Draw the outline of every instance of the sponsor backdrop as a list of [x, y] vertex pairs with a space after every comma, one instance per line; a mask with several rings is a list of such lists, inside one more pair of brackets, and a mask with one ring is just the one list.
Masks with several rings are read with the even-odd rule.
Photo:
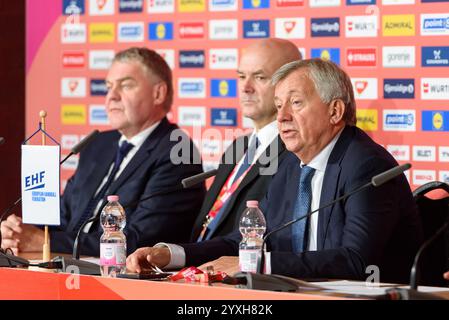
[[[217, 164], [220, 154], [233, 138], [230, 129], [250, 129], [251, 122], [243, 118], [238, 107], [236, 69], [243, 47], [255, 39], [274, 37], [291, 39], [306, 58], [319, 57], [332, 60], [346, 70], [352, 78], [358, 107], [358, 125], [389, 150], [400, 163], [413, 162], [408, 178], [413, 188], [434, 179], [449, 182], [449, 46], [449, 0], [159, 0], [27, 0], [27, 134], [32, 133], [37, 127], [39, 109], [48, 110], [48, 130], [61, 141], [63, 156], [86, 134], [95, 128], [106, 130], [108, 125], [104, 104], [106, 90], [104, 79], [115, 51], [132, 46], [148, 46], [163, 55], [174, 72], [175, 98], [170, 120], [177, 123], [191, 135], [202, 151], [205, 168], [209, 169]], [[64, 164], [62, 172], [63, 184], [77, 166], [77, 159], [73, 158]]]

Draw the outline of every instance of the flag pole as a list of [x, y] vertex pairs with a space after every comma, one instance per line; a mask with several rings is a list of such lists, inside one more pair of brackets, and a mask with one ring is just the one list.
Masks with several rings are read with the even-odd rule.
[[[44, 230], [45, 236], [44, 234], [43, 255], [42, 262], [46, 262], [50, 261], [51, 257], [50, 242], [48, 226], [46, 225]], [[42, 138], [42, 145], [45, 146], [46, 144], [46, 136], [45, 132], [46, 128], [46, 124], [45, 121], [47, 116], [47, 112], [42, 110], [39, 114], [41, 120]]]

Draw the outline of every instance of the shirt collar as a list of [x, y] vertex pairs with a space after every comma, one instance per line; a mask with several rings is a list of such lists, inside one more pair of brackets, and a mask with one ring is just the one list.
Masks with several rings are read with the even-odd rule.
[[264, 150], [274, 139], [279, 133], [276, 121], [273, 121], [257, 131], [254, 129], [250, 139], [250, 143], [254, 138], [256, 134], [259, 141], [259, 146], [263, 147]]
[[[317, 171], [320, 171], [325, 172], [326, 167], [331, 153], [343, 130], [342, 128], [326, 147], [321, 150], [307, 165], [308, 166], [313, 168]], [[304, 164], [301, 160], [301, 167], [305, 166], [307, 164]]]
[[149, 136], [155, 129], [159, 124], [162, 121], [158, 121], [151, 126], [135, 135], [131, 139], [127, 139], [124, 135], [122, 135], [119, 141], [119, 146], [125, 141], [134, 145], [134, 149], [136, 150], [140, 148]]

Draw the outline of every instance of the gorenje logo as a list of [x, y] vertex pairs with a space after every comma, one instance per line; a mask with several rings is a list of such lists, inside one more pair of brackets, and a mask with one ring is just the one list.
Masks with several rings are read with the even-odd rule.
[[384, 131], [416, 131], [416, 115], [415, 110], [383, 110], [383, 121]]
[[270, 37], [270, 21], [268, 20], [245, 20], [247, 21], [243, 21], [243, 37], [246, 38], [266, 38]]
[[449, 100], [449, 78], [421, 78], [421, 99], [426, 100]]
[[386, 67], [394, 68], [411, 67], [415, 67], [415, 46], [394, 46], [390, 47], [386, 46], [382, 48], [383, 63], [383, 67], [388, 68]]
[[425, 36], [430, 35], [430, 36], [435, 35], [449, 35], [449, 13], [442, 13], [440, 14], [421, 14], [421, 35]]
[[422, 55], [421, 53], [422, 61], [422, 66], [429, 67], [448, 67], [449, 65], [449, 47], [445, 46], [446, 47], [422, 47]]
[[312, 18], [311, 21], [311, 36], [314, 37], [336, 37], [340, 36], [340, 18]]
[[180, 51], [179, 54], [179, 67], [182, 68], [204, 68], [205, 64], [205, 55], [203, 50], [199, 50], [197, 51]]
[[145, 0], [120, 0], [119, 5], [119, 9], [120, 13], [143, 12], [143, 1]]
[[206, 124], [206, 111], [205, 107], [194, 107], [180, 106], [178, 109], [178, 124], [182, 126], [199, 126], [204, 127]]
[[144, 23], [142, 22], [126, 22], [122, 23], [119, 23], [118, 26], [119, 32], [118, 41], [121, 42], [143, 42], [144, 40]]
[[415, 90], [414, 79], [384, 79], [384, 99], [413, 99], [415, 96]]
[[228, 20], [209, 20], [209, 38], [213, 40], [230, 40], [238, 38], [238, 20], [232, 19]]
[[93, 70], [107, 70], [109, 69], [115, 54], [113, 50], [93, 50], [89, 52], [89, 68]]

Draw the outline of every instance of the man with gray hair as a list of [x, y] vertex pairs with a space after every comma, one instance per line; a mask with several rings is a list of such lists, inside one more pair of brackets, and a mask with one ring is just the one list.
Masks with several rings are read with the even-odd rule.
[[[356, 126], [355, 104], [351, 82], [347, 74], [332, 62], [313, 59], [291, 62], [281, 67], [272, 77], [275, 93], [274, 101], [278, 111], [277, 122], [281, 138], [290, 152], [280, 166], [269, 187], [268, 192], [261, 206], [267, 220], [267, 232], [320, 207], [370, 181], [372, 177], [397, 165], [391, 155]], [[377, 188], [367, 188], [335, 204], [272, 235], [267, 242], [268, 251], [265, 267], [265, 272], [301, 278], [331, 278], [364, 280], [370, 276], [375, 280], [397, 282], [407, 282], [414, 255], [422, 240], [422, 227], [409, 185], [404, 174]], [[202, 243], [195, 258], [190, 259], [191, 264], [202, 263], [206, 253], [210, 259], [227, 256], [206, 264], [202, 268], [212, 265], [214, 269], [231, 273], [238, 270], [238, 245], [241, 239], [238, 231], [223, 237]]]
[[[106, 111], [113, 131], [102, 132], [81, 152], [78, 168], [68, 182], [61, 200], [61, 227], [52, 228], [50, 234], [52, 252], [71, 253], [76, 233], [87, 219], [98, 215], [107, 195], [119, 195], [121, 204], [125, 207], [127, 221], [124, 231], [127, 236], [127, 252], [132, 252], [138, 247], [151, 245], [161, 241], [179, 242], [188, 240], [197, 213], [201, 206], [205, 192], [204, 183], [192, 188], [155, 196], [143, 201], [146, 196], [166, 190], [180, 184], [182, 179], [202, 172], [199, 153], [189, 138], [185, 135], [176, 134], [185, 142], [189, 142], [188, 154], [180, 154], [181, 161], [170, 158], [170, 151], [178, 142], [171, 139], [172, 132], [179, 129], [176, 125], [169, 123], [166, 116], [171, 107], [173, 99], [172, 73], [164, 59], [154, 51], [146, 48], [130, 48], [116, 54], [106, 78], [106, 84], [108, 91], [106, 98]], [[2, 247], [24, 252], [41, 251], [44, 238], [43, 231], [36, 227], [22, 224], [21, 219], [14, 214], [1, 224]], [[80, 240], [80, 254], [99, 256], [99, 240], [103, 231], [98, 221], [83, 228]]]

